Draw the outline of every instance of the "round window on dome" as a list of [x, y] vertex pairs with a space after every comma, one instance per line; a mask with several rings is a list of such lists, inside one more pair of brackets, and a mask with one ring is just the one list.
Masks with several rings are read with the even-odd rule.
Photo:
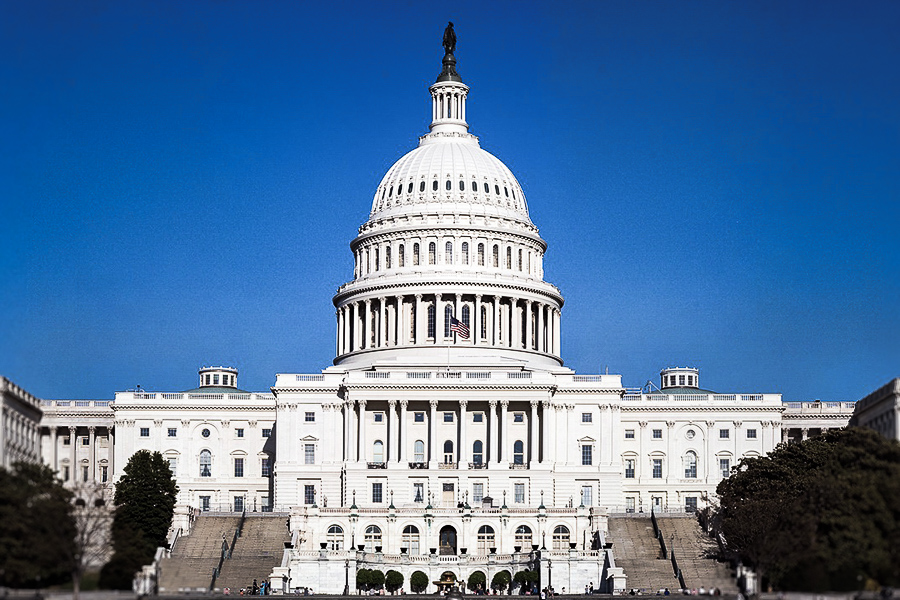
[[509, 196], [509, 192], [507, 187], [504, 187], [504, 192], [506, 197], [508, 198]]
[[495, 184], [495, 194], [499, 196], [500, 192], [499, 187], [500, 186]]
[[419, 190], [420, 192], [424, 192], [425, 190], [425, 181], [421, 181], [420, 184]]
[[452, 189], [452, 185], [450, 180], [448, 178], [445, 183], [445, 188], [447, 191], [451, 191]]
[[204, 428], [201, 433], [201, 434], [204, 438], [208, 438], [210, 435], [210, 430], [206, 428]]
[[433, 191], [437, 191], [438, 189], [438, 181], [436, 180], [433, 181], [433, 185], [432, 187]]
[[490, 190], [489, 189], [489, 185], [488, 183], [484, 183], [484, 192], [485, 194], [489, 194]]
[[412, 193], [413, 189], [413, 182], [410, 182], [408, 186], [408, 190], [407, 193]]
[[389, 198], [392, 197], [393, 192], [393, 188], [391, 187], [389, 187], [388, 190], [388, 196]]
[[472, 190], [473, 192], [477, 192], [477, 182], [473, 181], [472, 182]]
[[465, 191], [465, 182], [462, 180], [460, 180], [459, 183], [459, 191]]
[[696, 433], [695, 432], [693, 429], [689, 429], [686, 433], [686, 436], [689, 440], [694, 438]]

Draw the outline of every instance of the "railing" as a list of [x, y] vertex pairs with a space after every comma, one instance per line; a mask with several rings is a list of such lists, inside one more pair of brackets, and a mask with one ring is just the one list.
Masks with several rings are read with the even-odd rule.
[[491, 372], [466, 372], [466, 379], [491, 379]]
[[460, 379], [463, 373], [456, 371], [458, 372], [444, 371], [436, 371], [436, 378], [441, 379]]
[[324, 381], [324, 374], [311, 374], [307, 375], [303, 374], [297, 374], [296, 377], [296, 381]]
[[428, 469], [428, 463], [426, 462], [409, 462], [408, 464], [408, 468], [413, 469]]
[[573, 375], [573, 382], [602, 382], [602, 375]]
[[74, 406], [80, 408], [100, 408], [107, 409], [110, 404], [110, 400], [40, 400], [40, 406], [45, 407], [70, 407]]
[[673, 575], [678, 579], [681, 590], [687, 589], [681, 569], [678, 566], [674, 546], [671, 550], [671, 562], [673, 570]]
[[488, 467], [489, 466], [485, 463], [478, 463], [470, 462], [469, 465], [469, 469], [487, 469]]
[[383, 371], [365, 371], [364, 377], [370, 379], [390, 379], [391, 373]]
[[653, 526], [654, 536], [659, 542], [660, 546], [660, 558], [664, 559], [668, 558], [668, 552], [666, 546], [665, 541], [658, 524], [654, 509], [651, 509], [651, 522]]
[[529, 466], [523, 463], [518, 463], [512, 462], [514, 463], [509, 463], [509, 469], [516, 470], [527, 470]]
[[533, 374], [529, 371], [524, 371], [522, 372], [507, 372], [507, 379], [531, 379]]
[[456, 469], [457, 467], [457, 463], [453, 462], [443, 462], [438, 464], [438, 468], [441, 469]]
[[387, 467], [387, 463], [383, 462], [368, 462], [367, 465], [368, 469], [386, 469]]
[[433, 373], [429, 372], [410, 371], [406, 373], [407, 379], [430, 379]]

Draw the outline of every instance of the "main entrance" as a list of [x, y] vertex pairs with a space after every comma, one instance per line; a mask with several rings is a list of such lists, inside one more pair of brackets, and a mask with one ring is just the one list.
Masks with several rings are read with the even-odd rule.
[[439, 555], [456, 555], [457, 551], [457, 536], [456, 531], [452, 526], [446, 525], [440, 531], [440, 544]]

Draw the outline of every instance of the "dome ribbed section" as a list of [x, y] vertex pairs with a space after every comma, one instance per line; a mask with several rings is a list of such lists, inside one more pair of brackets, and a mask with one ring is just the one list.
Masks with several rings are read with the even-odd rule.
[[480, 147], [475, 137], [468, 134], [458, 135], [429, 134], [423, 137], [419, 147], [406, 154], [391, 167], [378, 187], [373, 201], [370, 220], [393, 216], [418, 214], [436, 209], [436, 203], [448, 211], [496, 216], [518, 220], [530, 224], [526, 199], [521, 187], [506, 165], [494, 156]]

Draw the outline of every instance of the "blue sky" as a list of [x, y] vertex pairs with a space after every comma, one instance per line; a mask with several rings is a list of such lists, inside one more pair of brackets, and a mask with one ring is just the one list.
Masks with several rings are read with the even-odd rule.
[[215, 1], [35, 1], [0, 4], [0, 373], [44, 398], [107, 398], [126, 388], [179, 390], [195, 386], [195, 369], [204, 364], [235, 364], [244, 389], [267, 390], [277, 372], [318, 372], [334, 355], [333, 292], [353, 275], [349, 243], [368, 214], [379, 178], [426, 132], [431, 107], [427, 87], [440, 71], [441, 34], [448, 19], [456, 23], [458, 70], [471, 88], [467, 113], [472, 132], [517, 175], [527, 195], [533, 220], [549, 244], [544, 275], [563, 291], [563, 356], [578, 372], [619, 372], [628, 386], [640, 386], [667, 365], [698, 366], [704, 387], [724, 392], [781, 392], [786, 400], [856, 400], [900, 373], [900, 176], [900, 3], [747, 1], [358, 3]]

